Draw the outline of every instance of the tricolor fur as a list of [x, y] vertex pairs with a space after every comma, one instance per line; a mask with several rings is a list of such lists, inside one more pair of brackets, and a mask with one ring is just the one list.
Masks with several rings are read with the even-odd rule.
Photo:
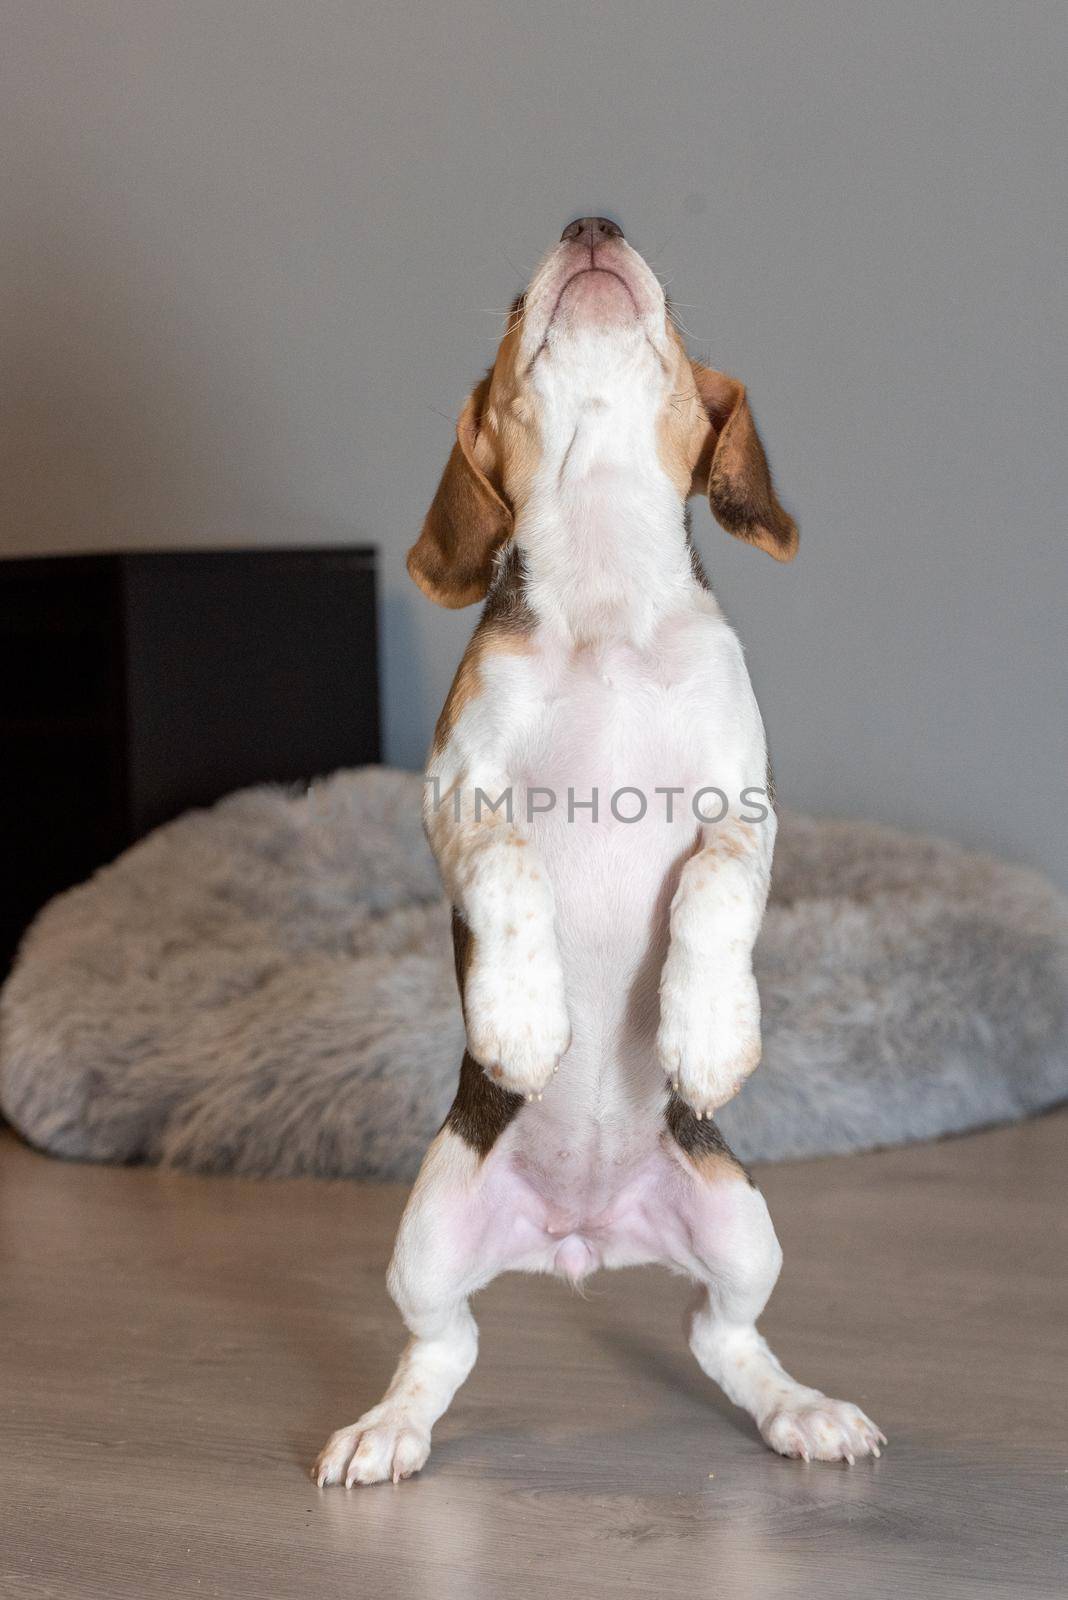
[[797, 530], [777, 499], [742, 384], [689, 360], [656, 277], [610, 222], [580, 218], [545, 259], [515, 309], [492, 370], [467, 400], [443, 477], [408, 568], [427, 595], [448, 607], [487, 602], [440, 717], [427, 771], [426, 829], [455, 911], [456, 963], [468, 1040], [455, 1103], [427, 1155], [403, 1218], [388, 1281], [412, 1336], [383, 1402], [329, 1440], [315, 1469], [319, 1483], [369, 1483], [418, 1471], [429, 1455], [431, 1429], [472, 1367], [478, 1342], [468, 1297], [504, 1269], [553, 1272], [575, 1283], [597, 1268], [660, 1262], [698, 1284], [690, 1344], [698, 1361], [782, 1454], [834, 1460], [879, 1453], [880, 1433], [858, 1409], [799, 1384], [785, 1373], [755, 1328], [782, 1261], [764, 1200], [718, 1134], [713, 1117], [760, 1061], [760, 1011], [750, 958], [767, 896], [775, 829], [764, 734], [739, 644], [705, 583], [688, 538], [686, 498], [704, 491], [723, 527], [784, 561], [796, 552]]

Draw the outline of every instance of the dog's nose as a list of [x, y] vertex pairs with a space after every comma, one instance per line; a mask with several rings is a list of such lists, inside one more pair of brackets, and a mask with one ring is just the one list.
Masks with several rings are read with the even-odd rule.
[[561, 236], [561, 242], [585, 241], [591, 248], [610, 238], [623, 238], [623, 231], [619, 225], [607, 218], [601, 217], [583, 217], [574, 220], [565, 227]]

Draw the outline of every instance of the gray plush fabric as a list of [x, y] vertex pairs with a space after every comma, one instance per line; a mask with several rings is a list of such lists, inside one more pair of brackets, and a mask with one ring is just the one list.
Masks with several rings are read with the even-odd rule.
[[[420, 777], [383, 768], [335, 774], [303, 796], [268, 788], [245, 791], [160, 829], [88, 882], [51, 902], [30, 930], [0, 1001], [0, 1098], [5, 1115], [33, 1142], [58, 1154], [96, 1160], [148, 1160], [207, 1171], [410, 1178], [452, 1098], [463, 1035], [452, 969], [447, 913], [420, 826]], [[764, 1014], [765, 1062], [718, 1120], [743, 1159], [796, 1157], [915, 1140], [1018, 1117], [1068, 1094], [1068, 906], [1045, 882], [1024, 871], [942, 842], [867, 824], [787, 816], [782, 821], [772, 897], [757, 953]]]

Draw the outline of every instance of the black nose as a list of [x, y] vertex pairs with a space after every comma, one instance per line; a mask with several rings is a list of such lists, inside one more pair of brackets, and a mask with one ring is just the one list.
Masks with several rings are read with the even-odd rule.
[[584, 217], [573, 220], [563, 231], [560, 241], [586, 241], [591, 248], [609, 238], [623, 238], [623, 230], [615, 222], [603, 217]]

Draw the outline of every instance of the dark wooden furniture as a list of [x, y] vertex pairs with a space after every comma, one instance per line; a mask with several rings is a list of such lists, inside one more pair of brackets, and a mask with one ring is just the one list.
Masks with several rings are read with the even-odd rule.
[[111, 554], [0, 560], [0, 859], [0, 972], [32, 914], [55, 892], [80, 880], [149, 829], [192, 806], [208, 804], [231, 790], [264, 780], [295, 781], [380, 758], [374, 552], [368, 548], [327, 548]]

